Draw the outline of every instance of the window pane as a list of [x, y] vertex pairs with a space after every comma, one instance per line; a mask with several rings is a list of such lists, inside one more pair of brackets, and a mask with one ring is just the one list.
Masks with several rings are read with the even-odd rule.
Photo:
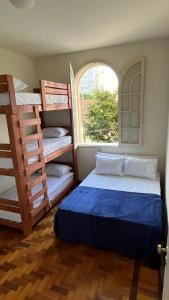
[[121, 130], [121, 142], [123, 143], [127, 143], [128, 145], [129, 141], [129, 129], [123, 128]]
[[118, 142], [118, 93], [117, 95], [118, 81], [116, 75], [110, 67], [103, 65], [97, 65], [89, 68], [83, 73], [80, 79], [78, 88], [79, 90], [80, 114], [80, 126], [82, 135], [82, 141], [85, 143], [95, 143], [99, 142], [110, 143]]

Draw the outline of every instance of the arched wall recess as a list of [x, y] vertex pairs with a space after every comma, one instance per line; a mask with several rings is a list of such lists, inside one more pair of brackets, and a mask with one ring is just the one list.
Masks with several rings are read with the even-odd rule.
[[119, 92], [119, 143], [127, 145], [142, 145], [142, 138], [143, 116], [143, 109], [144, 87], [144, 74], [145, 56], [135, 60], [127, 66], [120, 77]]

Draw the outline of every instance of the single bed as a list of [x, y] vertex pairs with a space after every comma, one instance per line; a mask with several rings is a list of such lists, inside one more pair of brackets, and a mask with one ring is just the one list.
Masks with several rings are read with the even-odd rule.
[[84, 242], [99, 248], [112, 250], [135, 259], [143, 260], [148, 265], [152, 267], [159, 267], [160, 261], [157, 251], [157, 244], [161, 242], [162, 232], [162, 206], [160, 186], [160, 178], [159, 173], [155, 180], [128, 176], [122, 176], [96, 175], [93, 171], [62, 203], [55, 215], [54, 230], [56, 235], [66, 241], [77, 242]]
[[[16, 92], [15, 94], [16, 100], [16, 104], [19, 105], [41, 105], [42, 103], [42, 99], [41, 94], [37, 93], [28, 93]], [[46, 99], [46, 104], [67, 104], [68, 102], [68, 96], [66, 95], [59, 95], [51, 94], [47, 94], [45, 95]], [[7, 93], [0, 93], [0, 106], [6, 106], [10, 105], [10, 101], [9, 94]]]
[[[73, 181], [74, 177], [74, 173], [72, 172], [68, 172], [68, 173], [64, 175], [61, 177], [49, 176], [48, 174], [46, 182], [48, 189], [48, 194], [49, 202], [50, 202], [57, 196]], [[0, 218], [3, 219], [18, 222], [16, 223], [21, 223], [21, 215], [17, 213], [1, 210], [0, 211]], [[14, 186], [7, 190], [2, 193], [0, 193], [0, 198], [18, 201], [18, 197], [17, 193], [16, 186]], [[33, 207], [36, 208], [43, 202], [44, 198], [43, 195], [33, 202]], [[43, 185], [39, 184], [32, 189], [32, 194], [34, 195], [35, 194], [42, 189], [42, 186]], [[36, 175], [33, 175], [33, 179], [37, 178], [38, 174], [34, 174]]]
[[[45, 157], [54, 152], [55, 151], [56, 151], [71, 144], [72, 142], [72, 137], [70, 136], [63, 136], [65, 137], [55, 138], [44, 138], [43, 141], [44, 153], [44, 157]], [[13, 164], [12, 159], [8, 158], [0, 158], [0, 168], [13, 168]], [[38, 147], [37, 141], [35, 141], [28, 144], [27, 145], [27, 151], [32, 151], [37, 149]], [[31, 157], [28, 161], [29, 164], [31, 164], [37, 161], [38, 159], [38, 157], [34, 156], [36, 157]]]

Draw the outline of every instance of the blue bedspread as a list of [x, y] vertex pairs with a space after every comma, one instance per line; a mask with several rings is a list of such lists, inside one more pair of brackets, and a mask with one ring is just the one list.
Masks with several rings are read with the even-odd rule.
[[149, 265], [153, 267], [159, 267], [159, 257], [157, 254], [157, 244], [161, 242], [162, 226], [162, 203], [160, 195], [152, 194], [126, 192], [79, 186], [67, 197], [65, 199], [59, 207], [55, 217], [55, 223], [54, 228], [56, 235], [63, 239], [63, 240], [75, 242], [85, 242], [96, 247], [113, 250], [135, 259], [142, 259]]

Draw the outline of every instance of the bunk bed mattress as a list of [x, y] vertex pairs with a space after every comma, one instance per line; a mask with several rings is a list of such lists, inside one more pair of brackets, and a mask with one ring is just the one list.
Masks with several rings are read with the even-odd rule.
[[92, 172], [72, 193], [67, 196], [60, 206], [55, 216], [54, 228], [56, 235], [64, 240], [74, 242], [84, 242], [96, 247], [116, 251], [131, 258], [144, 260], [146, 264], [154, 268], [159, 267], [160, 261], [157, 251], [157, 244], [161, 242], [162, 230], [162, 203], [160, 193], [160, 178], [159, 173], [156, 180], [147, 179], [128, 176], [121, 177], [119, 176], [97, 175]]
[[[44, 156], [48, 156], [50, 154], [54, 152], [71, 144], [72, 142], [72, 137], [70, 136], [63, 136], [65, 137], [55, 138], [44, 138], [43, 141], [44, 152]], [[27, 150], [30, 151], [36, 150], [38, 148], [38, 144], [35, 140], [35, 142], [28, 144], [27, 145]], [[38, 157], [33, 157], [29, 159], [28, 162], [30, 164], [38, 160]]]
[[[72, 142], [72, 137], [70, 136], [63, 136], [65, 137], [55, 138], [49, 138], [43, 139], [44, 152], [44, 156], [46, 156], [58, 150], [71, 144]], [[13, 168], [13, 163], [11, 158], [0, 158], [0, 168]], [[35, 142], [27, 144], [27, 150], [30, 151], [36, 150], [38, 148], [38, 144], [35, 140]], [[35, 156], [35, 157], [30, 158], [28, 161], [29, 164], [36, 162], [38, 159], [39, 158]]]
[[[15, 93], [16, 99], [16, 104], [19, 105], [42, 105], [41, 94], [37, 93], [26, 93], [18, 92], [20, 93]], [[66, 95], [60, 95], [46, 94], [46, 104], [67, 104], [68, 102], [68, 96]], [[0, 106], [5, 106], [10, 105], [10, 101], [9, 94], [7, 93], [0, 93]]]
[[[47, 180], [48, 194], [49, 202], [51, 201], [57, 196], [72, 182], [73, 182], [74, 177], [74, 173], [73, 172], [69, 172], [61, 177], [49, 176], [47, 176]], [[0, 210], [0, 218], [3, 219], [13, 221], [19, 223], [21, 222], [21, 216], [20, 214], [7, 211]], [[18, 197], [17, 193], [16, 186], [13, 186], [13, 187], [6, 191], [2, 193], [0, 193], [0, 198], [5, 198], [5, 199], [18, 201]], [[35, 208], [39, 206], [43, 201], [43, 195], [36, 200], [34, 202], [33, 207]], [[37, 186], [32, 189], [32, 194], [34, 194], [42, 189], [42, 185], [38, 184]], [[34, 174], [33, 178], [37, 178], [38, 175]]]

